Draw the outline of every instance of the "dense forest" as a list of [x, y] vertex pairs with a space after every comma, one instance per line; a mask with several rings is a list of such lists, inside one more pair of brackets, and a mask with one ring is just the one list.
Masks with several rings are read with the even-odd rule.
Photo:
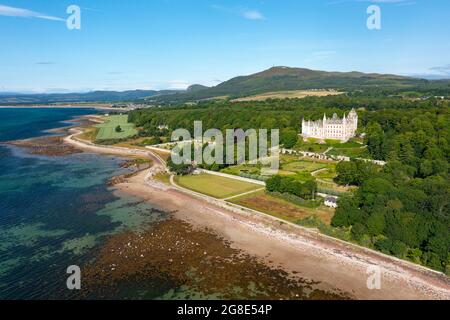
[[193, 120], [202, 120], [204, 128], [215, 128], [223, 130], [230, 128], [264, 128], [269, 129], [276, 128], [280, 129], [289, 128], [299, 130], [302, 118], [320, 119], [325, 112], [330, 116], [335, 112], [340, 116], [354, 108], [359, 109], [358, 113], [363, 120], [362, 127], [366, 125], [369, 118], [370, 111], [396, 109], [444, 109], [449, 106], [448, 101], [430, 99], [422, 101], [397, 98], [385, 98], [353, 97], [343, 96], [311, 97], [300, 99], [287, 99], [229, 103], [231, 102], [210, 101], [191, 106], [181, 105], [159, 108], [148, 108], [134, 111], [130, 113], [130, 121], [143, 128], [148, 135], [158, 134], [157, 126], [161, 124], [168, 125], [170, 129], [182, 128], [193, 129]]
[[384, 252], [419, 263], [441, 271], [450, 272], [450, 182], [448, 173], [450, 156], [450, 109], [419, 109], [406, 112], [399, 110], [385, 110], [364, 114], [363, 121], [367, 135], [366, 140], [369, 151], [374, 158], [388, 161], [387, 165], [382, 169], [370, 164], [356, 161], [338, 164], [336, 182], [343, 184], [351, 184], [361, 186], [354, 194], [340, 199], [338, 208], [332, 222], [336, 227], [351, 227], [352, 238], [362, 244], [376, 248]]
[[[450, 274], [450, 181], [448, 172], [450, 157], [450, 106], [448, 101], [435, 99], [417, 100], [394, 98], [335, 96], [330, 97], [231, 103], [227, 102], [207, 102], [192, 106], [182, 106], [167, 108], [151, 108], [132, 112], [128, 118], [142, 129], [140, 135], [147, 136], [161, 135], [158, 125], [168, 125], [169, 129], [164, 135], [177, 128], [193, 129], [193, 120], [202, 120], [204, 129], [215, 128], [223, 130], [231, 128], [280, 128], [282, 143], [293, 140], [293, 132], [299, 132], [302, 118], [318, 119], [325, 113], [330, 116], [335, 111], [339, 116], [355, 107], [360, 117], [359, 132], [364, 132], [368, 151], [373, 159], [386, 160], [388, 165], [381, 167], [368, 163], [354, 161], [338, 163], [336, 182], [345, 185], [355, 185], [360, 187], [354, 193], [340, 198], [338, 208], [332, 222], [334, 227], [349, 231], [353, 240], [366, 246], [446, 272]], [[303, 196], [308, 193], [289, 189], [295, 182], [274, 180], [273, 190], [278, 191], [284, 187]]]

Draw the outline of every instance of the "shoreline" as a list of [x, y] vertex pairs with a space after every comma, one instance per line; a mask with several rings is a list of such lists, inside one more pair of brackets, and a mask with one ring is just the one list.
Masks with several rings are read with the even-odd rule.
[[[247, 213], [238, 213], [213, 203], [208, 202], [161, 183], [148, 179], [152, 172], [159, 167], [157, 158], [149, 151], [133, 150], [117, 147], [104, 147], [73, 138], [82, 131], [72, 127], [70, 135], [64, 138], [64, 142], [86, 151], [103, 154], [114, 154], [124, 156], [146, 155], [154, 160], [154, 166], [149, 170], [144, 170], [115, 185], [116, 192], [137, 196], [162, 208], [174, 212], [175, 217], [198, 227], [207, 227], [226, 239], [236, 248], [240, 249], [257, 257], [266, 263], [285, 269], [294, 275], [320, 282], [323, 289], [330, 290], [338, 289], [352, 295], [357, 299], [450, 299], [450, 279], [443, 274], [403, 260], [384, 255], [378, 252], [322, 235], [312, 230], [303, 230], [265, 217]], [[367, 267], [379, 265], [382, 271], [381, 290], [371, 290], [367, 289]]]
[[78, 105], [41, 105], [3, 105], [5, 106], [0, 105], [0, 109], [91, 109], [108, 111], [127, 112], [134, 109], [128, 108], [120, 108], [114, 107], [110, 104], [104, 103], [106, 104]]
[[[444, 281], [431, 275], [415, 274], [404, 269], [392, 262], [386, 264], [377, 257], [354, 251], [350, 248], [323, 239], [310, 237], [295, 230], [289, 230], [289, 226], [284, 226], [269, 224], [258, 216], [244, 216], [209, 203], [205, 204], [201, 200], [193, 198], [169, 187], [165, 191], [157, 185], [155, 187], [141, 182], [145, 179], [145, 171], [115, 186], [118, 194], [123, 193], [141, 198], [167, 210], [173, 211], [175, 217], [198, 227], [205, 227], [209, 228], [230, 242], [232, 247], [242, 250], [259, 258], [269, 265], [282, 268], [296, 276], [320, 282], [321, 289], [332, 291], [338, 289], [346, 293], [353, 295], [355, 299], [450, 299], [450, 285]], [[382, 270], [382, 281], [381, 290], [367, 290], [367, 267], [379, 264]], [[188, 209], [185, 203], [189, 203]]]

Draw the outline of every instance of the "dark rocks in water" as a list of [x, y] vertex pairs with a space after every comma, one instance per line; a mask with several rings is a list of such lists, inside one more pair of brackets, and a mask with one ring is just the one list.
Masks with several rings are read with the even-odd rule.
[[144, 284], [170, 282], [173, 288], [187, 287], [190, 291], [183, 294], [194, 292], [225, 299], [349, 299], [346, 294], [321, 290], [316, 287], [316, 282], [292, 275], [280, 268], [267, 265], [259, 259], [233, 247], [229, 242], [207, 229], [198, 229], [183, 221], [171, 218], [151, 225], [144, 231], [137, 233], [130, 230], [108, 237], [105, 243], [95, 255], [92, 261], [83, 267], [84, 295], [103, 299], [113, 298], [125, 294], [131, 299], [136, 293], [143, 293], [146, 298], [157, 298], [168, 291], [163, 286], [158, 294], [142, 288]]
[[13, 141], [7, 142], [8, 144], [27, 149], [30, 154], [38, 155], [53, 156], [64, 156], [77, 153], [81, 153], [82, 151], [73, 147], [69, 145], [64, 144], [63, 136], [46, 136], [32, 139]]

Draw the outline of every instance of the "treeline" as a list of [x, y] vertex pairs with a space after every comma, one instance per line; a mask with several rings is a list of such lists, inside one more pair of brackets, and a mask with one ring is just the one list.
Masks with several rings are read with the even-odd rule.
[[313, 180], [309, 180], [305, 182], [301, 182], [293, 177], [276, 175], [266, 181], [266, 190], [270, 192], [277, 192], [281, 194], [289, 194], [308, 200], [315, 198], [315, 194], [317, 190], [317, 183]]
[[[351, 97], [344, 95], [339, 96], [317, 97], [310, 97], [302, 99], [287, 99], [259, 101], [239, 102], [234, 103], [217, 101], [203, 102], [193, 106], [182, 105], [169, 107], [140, 109], [130, 112], [129, 120], [141, 128], [141, 136], [147, 136], [162, 135], [157, 126], [168, 125], [170, 130], [184, 128], [190, 130], [193, 134], [193, 121], [202, 121], [205, 129], [216, 128], [222, 130], [238, 128], [247, 129], [251, 128], [278, 129], [289, 129], [299, 133], [302, 119], [321, 119], [325, 112], [330, 118], [335, 112], [340, 116], [354, 108], [358, 109], [358, 114], [362, 118], [361, 127], [365, 126], [372, 119], [373, 110], [415, 109], [422, 113], [426, 110], [447, 110], [450, 102], [432, 99], [424, 101], [415, 101], [398, 98]], [[163, 130], [164, 134], [171, 134]], [[288, 130], [284, 131], [291, 134]]]
[[333, 226], [350, 228], [352, 238], [360, 243], [393, 255], [413, 261], [450, 274], [450, 191], [449, 166], [450, 116], [448, 110], [432, 109], [428, 110], [411, 110], [407, 113], [396, 110], [387, 110], [366, 114], [363, 121], [367, 121], [366, 140], [369, 151], [374, 158], [389, 161], [385, 167], [378, 169], [369, 163], [359, 162], [340, 163], [337, 167], [337, 182], [343, 184], [352, 184], [360, 186], [354, 195], [342, 197], [332, 222]]

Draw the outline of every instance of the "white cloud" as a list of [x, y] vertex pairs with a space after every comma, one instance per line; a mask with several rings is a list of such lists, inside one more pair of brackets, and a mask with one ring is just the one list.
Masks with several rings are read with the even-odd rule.
[[0, 16], [20, 17], [25, 18], [36, 18], [55, 21], [65, 21], [65, 19], [35, 12], [27, 9], [19, 8], [0, 5]]
[[265, 20], [265, 16], [258, 10], [254, 9], [250, 9], [242, 7], [234, 8], [227, 7], [219, 5], [212, 5], [211, 7], [216, 10], [217, 10], [237, 15], [249, 20]]
[[243, 10], [242, 14], [246, 19], [253, 20], [264, 20], [265, 18], [262, 13], [261, 13], [257, 10], [245, 10], [247, 9]]

